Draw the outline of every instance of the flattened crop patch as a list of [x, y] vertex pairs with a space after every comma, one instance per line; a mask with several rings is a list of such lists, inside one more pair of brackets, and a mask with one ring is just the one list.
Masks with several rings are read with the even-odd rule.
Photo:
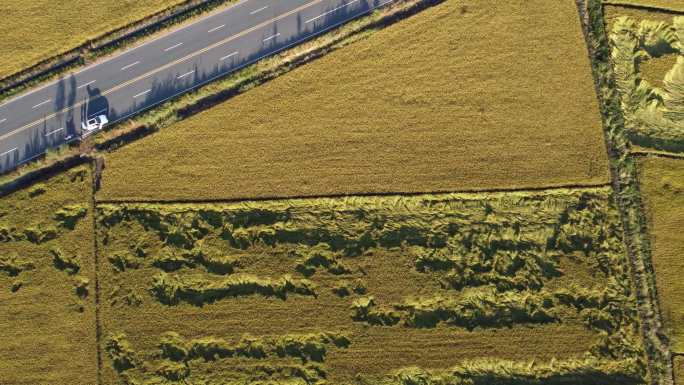
[[[621, 97], [621, 107], [625, 117], [625, 127], [631, 140], [640, 146], [679, 152], [684, 151], [684, 16], [673, 16], [670, 21], [643, 19], [639, 20], [630, 16], [614, 18], [609, 36], [612, 50], [612, 59], [617, 86]], [[658, 73], [662, 71], [667, 71], [662, 75]]]
[[101, 270], [104, 382], [185, 380], [194, 383], [253, 383], [350, 384], [480, 383], [494, 379], [525, 384], [585, 383], [632, 384], [642, 383], [642, 350], [617, 213], [611, 201], [609, 188], [578, 190], [555, 190], [539, 193], [455, 194], [271, 201], [224, 204], [100, 204], [97, 208], [97, 232]]

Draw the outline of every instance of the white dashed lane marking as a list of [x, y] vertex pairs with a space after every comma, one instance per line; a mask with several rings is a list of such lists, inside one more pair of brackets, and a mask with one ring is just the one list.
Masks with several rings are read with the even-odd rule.
[[176, 48], [177, 48], [184, 44], [183, 43], [179, 43], [177, 44], [172, 46], [165, 49], [163, 50], [166, 52], [167, 52]]
[[268, 6], [264, 6], [264, 7], [258, 9], [251, 12], [250, 11], [250, 15], [254, 15], [268, 8]]
[[35, 109], [48, 103], [51, 102], [51, 99], [49, 99], [45, 101], [38, 104], [34, 106], [33, 105], [33, 109]]
[[221, 29], [225, 27], [225, 24], [221, 25], [217, 27], [213, 28], [208, 31], [208, 33], [211, 33]]
[[135, 61], [137, 62], [132, 63], [121, 68], [122, 72], [123, 71], [132, 67], [140, 63], [140, 61]]
[[56, 133], [61, 131], [65, 129], [63, 127], [52, 131], [45, 134], [45, 136], [49, 136]]
[[324, 17], [328, 15], [346, 7], [354, 3], [356, 3], [360, 0], [353, 0], [341, 6], [335, 8], [318, 16], [313, 18], [306, 21], [305, 24], [307, 24], [314, 21]]
[[77, 87], [77, 89], [81, 89], [90, 85], [96, 82], [94, 80]]

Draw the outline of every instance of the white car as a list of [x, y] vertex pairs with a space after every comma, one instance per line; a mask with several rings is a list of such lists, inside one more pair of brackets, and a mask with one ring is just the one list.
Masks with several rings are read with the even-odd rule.
[[106, 115], [100, 115], [87, 120], [88, 121], [82, 122], [82, 126], [83, 130], [88, 131], [88, 132], [102, 129], [109, 121]]

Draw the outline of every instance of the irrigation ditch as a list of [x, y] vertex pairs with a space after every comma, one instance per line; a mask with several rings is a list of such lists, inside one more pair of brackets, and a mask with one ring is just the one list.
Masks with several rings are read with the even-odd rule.
[[97, 205], [96, 198], [96, 191], [99, 189], [100, 179], [103, 163], [102, 158], [98, 157], [93, 159], [91, 164], [92, 170], [92, 190], [89, 203], [92, 220], [93, 243], [94, 273], [95, 295], [94, 294], [95, 310], [96, 351], [97, 367], [97, 384], [102, 384], [102, 367], [103, 363], [101, 350], [102, 332], [100, 310], [101, 291], [99, 278], [100, 269], [97, 230], [97, 222], [96, 209]]
[[625, 241], [630, 262], [646, 351], [650, 384], [672, 385], [674, 382], [671, 351], [664, 330], [659, 306], [646, 219], [639, 186], [637, 165], [629, 150], [630, 144], [625, 128], [625, 123], [620, 104], [620, 96], [612, 71], [611, 52], [605, 27], [603, 12], [604, 5], [601, 0], [577, 0], [580, 18], [583, 26], [595, 81], [595, 86], [603, 121], [606, 144], [611, 166], [611, 181], [622, 219]]

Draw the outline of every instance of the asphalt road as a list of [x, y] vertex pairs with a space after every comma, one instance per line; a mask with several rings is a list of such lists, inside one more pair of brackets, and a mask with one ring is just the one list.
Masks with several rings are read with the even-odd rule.
[[61, 78], [56, 81], [9, 100], [0, 106], [0, 172], [6, 172], [42, 154], [48, 149], [89, 134], [81, 129], [81, 121], [105, 113], [112, 123], [116, 122], [261, 59], [392, 2], [391, 0], [244, 0], [222, 11], [210, 15], [181, 28]]

